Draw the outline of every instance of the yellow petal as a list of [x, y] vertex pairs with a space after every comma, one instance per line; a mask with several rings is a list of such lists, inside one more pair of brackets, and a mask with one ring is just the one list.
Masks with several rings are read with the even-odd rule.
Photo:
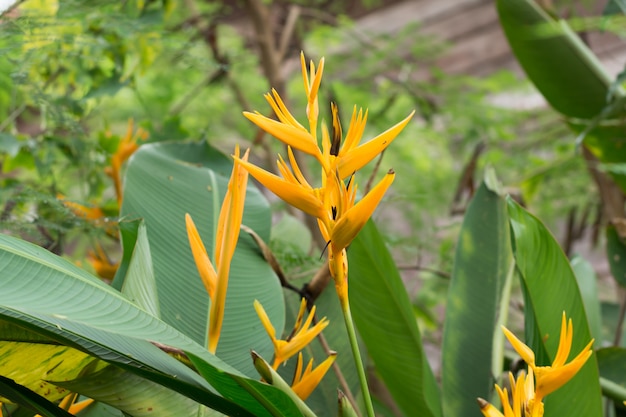
[[68, 411], [72, 414], [76, 414], [82, 411], [94, 402], [94, 400], [92, 399], [88, 399], [72, 404], [69, 409]]
[[280, 122], [291, 125], [294, 127], [304, 130], [306, 130], [293, 116], [287, 108], [276, 90], [272, 88], [272, 94], [266, 94], [265, 97], [271, 106], [273, 110], [276, 114]]
[[187, 233], [194, 260], [200, 276], [207, 292], [212, 300], [215, 293], [215, 288], [217, 284], [217, 274], [208, 256], [205, 248], [194, 223], [190, 215], [187, 212], [185, 216]]
[[558, 389], [570, 380], [582, 367], [594, 352], [590, 349], [593, 343], [593, 339], [580, 353], [577, 357], [565, 365], [558, 367], [535, 367], [535, 381], [536, 379], [535, 395], [539, 400]]
[[280, 357], [280, 363], [284, 362], [296, 354], [309, 344], [325, 328], [329, 324], [328, 319], [324, 318], [311, 328], [307, 328], [306, 325], [295, 335], [287, 342], [282, 345], [276, 354], [277, 358]]
[[330, 237], [332, 250], [335, 254], [346, 248], [366, 223], [373, 213], [394, 179], [395, 174], [391, 169], [376, 186], [361, 200], [355, 205], [344, 213], [337, 222], [331, 233]]
[[535, 358], [534, 353], [528, 346], [523, 343], [510, 331], [506, 327], [502, 326], [502, 329], [505, 335], [513, 347], [526, 363], [533, 367], [535, 366]]
[[273, 343], [276, 341], [275, 333], [275, 329], [272, 324], [263, 307], [259, 301], [255, 300], [253, 305], [260, 319], [263, 326], [270, 337]]
[[244, 116], [268, 133], [274, 136], [284, 143], [307, 154], [312, 155], [321, 161], [321, 153], [317, 144], [313, 136], [309, 132], [304, 129], [295, 127], [266, 117], [262, 115], [248, 112], [243, 112]]
[[209, 319], [209, 336], [208, 349], [211, 353], [215, 353], [220, 336], [222, 327], [231, 261], [235, 251], [239, 235], [243, 214], [247, 185], [248, 173], [241, 165], [241, 161], [246, 162], [250, 151], [246, 151], [244, 157], [239, 160], [239, 147], [237, 146], [235, 151], [233, 168], [219, 216], [216, 237], [215, 253], [217, 276], [214, 296], [211, 300]]
[[303, 358], [302, 353], [301, 351], [298, 355], [297, 361], [296, 363], [296, 367], [294, 371], [294, 375], [291, 386], [295, 386], [300, 381], [302, 377], [303, 365]]
[[293, 153], [292, 148], [288, 146], [288, 156], [292, 170], [293, 168], [293, 173], [298, 182], [305, 187], [310, 189], [312, 188], [306, 179], [301, 171]]
[[502, 389], [498, 385], [494, 385], [501, 401], [504, 414], [505, 417], [512, 417], [514, 416], [512, 407], [511, 406], [509, 400], [508, 392], [506, 388]]
[[339, 174], [342, 179], [346, 178], [364, 166], [379, 154], [386, 149], [397, 136], [401, 132], [411, 119], [415, 112], [414, 110], [410, 115], [400, 122], [375, 138], [349, 151], [339, 159]]
[[311, 371], [312, 364], [313, 364], [312, 360], [310, 361], [306, 371], [304, 373], [298, 382], [293, 384], [292, 388], [299, 398], [306, 400], [317, 386], [318, 386], [322, 379], [334, 362], [337, 354], [335, 352], [331, 352], [327, 359], [322, 362], [321, 364]]
[[364, 109], [360, 108], [357, 116], [357, 108], [358, 107], [354, 106], [352, 115], [349, 127], [342, 147], [340, 151], [339, 156], [344, 156], [350, 151], [358, 145], [361, 139], [366, 125], [368, 114], [368, 110], [366, 110], [364, 115], [362, 110]]
[[[248, 173], [239, 163], [239, 147], [236, 146], [234, 157], [234, 162], [226, 193], [221, 207], [217, 226], [215, 250], [214, 257], [218, 274], [223, 265], [228, 268], [236, 247], [240, 229], [243, 213], [247, 187]], [[248, 149], [240, 161], [248, 161], [249, 150]]]
[[[294, 324], [292, 334], [286, 339], [288, 340], [295, 335], [300, 328], [301, 328], [304, 317], [306, 310], [307, 303], [305, 298], [302, 298], [298, 314], [296, 320]], [[311, 316], [314, 314], [314, 310], [313, 310]]]
[[552, 367], [559, 367], [563, 365], [566, 361], [569, 355], [573, 338], [573, 324], [571, 319], [567, 323], [565, 312], [563, 312], [562, 319], [561, 331], [560, 335], [559, 344], [556, 356], [552, 364]]
[[242, 162], [242, 166], [257, 180], [280, 198], [289, 204], [315, 217], [323, 217], [325, 214], [322, 203], [316, 195], [314, 191], [307, 188], [299, 184], [295, 184], [268, 172], [250, 163]]

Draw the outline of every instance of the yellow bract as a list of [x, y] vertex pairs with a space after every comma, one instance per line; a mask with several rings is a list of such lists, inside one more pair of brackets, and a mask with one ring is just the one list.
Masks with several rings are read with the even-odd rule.
[[122, 197], [121, 170], [122, 165], [139, 147], [138, 140], [146, 140], [148, 137], [148, 133], [140, 127], [133, 135], [133, 128], [134, 124], [131, 118], [128, 123], [127, 133], [121, 138], [116, 151], [111, 158], [111, 165], [105, 169], [105, 173], [113, 179], [118, 203], [121, 207]]
[[260, 319], [274, 346], [274, 362], [272, 367], [276, 370], [280, 364], [286, 361], [299, 352], [313, 340], [329, 323], [325, 317], [312, 327], [311, 325], [316, 309], [314, 305], [303, 324], [304, 315], [306, 311], [306, 300], [302, 299], [299, 312], [291, 334], [284, 340], [276, 339], [276, 332], [260, 302], [255, 299], [254, 307]]
[[303, 372], [303, 362], [302, 353], [300, 352], [298, 356], [298, 360], [294, 374], [294, 378], [291, 386], [293, 390], [302, 400], [306, 400], [315, 388], [318, 386], [322, 379], [334, 362], [336, 358], [336, 352], [331, 352], [327, 359], [323, 361], [320, 365], [313, 369], [313, 359], [310, 360]]
[[[389, 171], [377, 185], [357, 203], [355, 172], [361, 168], [386, 149], [408, 123], [414, 112], [399, 123], [366, 143], [360, 144], [367, 120], [367, 111], [354, 107], [351, 122], [344, 140], [337, 106], [331, 103], [332, 123], [333, 129], [331, 134], [325, 124], [322, 124], [321, 150], [318, 145], [317, 128], [319, 112], [318, 96], [324, 65], [323, 57], [316, 68], [312, 61], [307, 68], [303, 53], [301, 55], [302, 73], [307, 102], [306, 113], [309, 124], [308, 130], [295, 119], [275, 90], [265, 96], [274, 111], [278, 120], [274, 120], [256, 113], [243, 113], [248, 119], [286, 144], [289, 164], [279, 156], [278, 167], [281, 177], [248, 163], [241, 162], [251, 175], [286, 202], [317, 218], [321, 233], [329, 244], [329, 267], [342, 303], [347, 303], [347, 260], [345, 249], [356, 236], [372, 215], [394, 178], [394, 171]], [[313, 188], [302, 173], [292, 152], [292, 148], [314, 156], [322, 168], [321, 187]]]
[[214, 254], [215, 269], [211, 262], [190, 214], [186, 214], [186, 227], [192, 253], [200, 276], [211, 300], [208, 330], [208, 349], [211, 353], [215, 353], [219, 339], [224, 315], [225, 300], [231, 261], [237, 244], [243, 214], [248, 175], [247, 171], [241, 166], [248, 161], [248, 150], [240, 160], [238, 146], [235, 150], [235, 160], [227, 191], [223, 201], [218, 220]]
[[542, 401], [544, 397], [559, 388], [571, 379], [582, 367], [593, 353], [591, 349], [594, 340], [592, 339], [574, 359], [568, 363], [565, 363], [569, 355], [573, 338], [573, 324], [571, 318], [568, 322], [564, 312], [562, 317], [562, 321], [560, 338], [556, 356], [551, 366], [536, 366], [534, 354], [530, 348], [524, 344], [511, 332], [507, 329], [503, 328], [504, 333], [511, 344], [533, 371], [535, 379], [535, 401]]
[[504, 415], [485, 400], [478, 398], [482, 413], [487, 417], [542, 417], [544, 413], [543, 399], [569, 381], [582, 367], [593, 353], [591, 349], [593, 338], [573, 360], [566, 364], [571, 348], [573, 337], [573, 324], [571, 319], [567, 322], [565, 312], [563, 312], [560, 338], [556, 356], [551, 366], [536, 366], [535, 361], [535, 355], [531, 348], [520, 341], [514, 334], [504, 327], [503, 332], [514, 348], [522, 358], [529, 366], [528, 375], [522, 372], [516, 382], [511, 372], [509, 375], [512, 398], [510, 403], [507, 388], [502, 389], [496, 384], [496, 389], [503, 405]]

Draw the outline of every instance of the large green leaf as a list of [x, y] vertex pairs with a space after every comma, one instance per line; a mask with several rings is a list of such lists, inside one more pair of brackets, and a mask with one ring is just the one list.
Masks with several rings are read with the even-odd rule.
[[15, 238], [0, 235], [0, 263], [3, 267], [2, 285], [4, 290], [0, 292], [0, 320], [8, 323], [6, 331], [16, 337], [21, 334], [26, 341], [36, 340], [42, 342], [46, 340], [78, 349], [180, 393], [200, 403], [232, 416], [268, 416], [267, 410], [245, 390], [238, 386], [220, 387], [220, 391], [228, 400], [216, 394], [206, 381], [191, 369], [159, 349], [156, 344], [169, 346], [193, 353], [219, 370], [244, 379], [243, 375], [207, 352], [205, 348], [157, 318], [134, 305], [118, 292], [69, 262], [50, 253], [39, 247]]
[[227, 397], [230, 390], [236, 391], [236, 388], [242, 387], [261, 403], [266, 405], [266, 408], [271, 415], [275, 417], [283, 416], [288, 417], [302, 417], [302, 414], [296, 405], [289, 398], [285, 393], [265, 383], [245, 378], [234, 374], [221, 371], [201, 358], [189, 353], [189, 357], [194, 365], [203, 376], [214, 386]]
[[138, 233], [132, 256], [122, 285], [121, 292], [138, 306], [159, 318], [159, 309], [157, 292], [153, 269], [152, 259], [145, 225], [141, 222], [138, 227]]
[[421, 342], [420, 334], [408, 295], [392, 258], [373, 222], [369, 221], [361, 231], [349, 248], [349, 296], [355, 323], [379, 374], [397, 403], [407, 416], [441, 416], [440, 393]]
[[[494, 375], [498, 375], [502, 366], [502, 334], [497, 324], [504, 318], [498, 314], [502, 292], [512, 265], [508, 219], [505, 199], [489, 189], [484, 182], [473, 198], [466, 212], [458, 241], [452, 278], [448, 293], [442, 353], [442, 385], [444, 414], [450, 416], [478, 416], [482, 414], [476, 404], [477, 396], [488, 399], [493, 391]], [[494, 330], [497, 337], [499, 349], [494, 347]], [[493, 358], [497, 359], [497, 369], [493, 369]]]
[[[555, 356], [558, 347], [562, 315], [564, 311], [572, 320], [574, 330], [571, 354], [579, 353], [591, 339], [584, 306], [574, 274], [565, 255], [551, 234], [539, 220], [527, 212], [514, 201], [509, 198], [508, 209], [511, 227], [513, 247], [516, 264], [522, 279], [526, 297], [526, 319], [533, 324], [526, 334], [527, 342], [536, 353], [545, 350], [551, 363]], [[600, 417], [602, 413], [598, 368], [594, 354], [578, 373], [566, 385], [547, 397], [545, 408], [545, 415], [577, 415], [589, 417]], [[542, 355], [537, 354], [538, 365], [548, 365], [542, 362]]]
[[[50, 401], [56, 401], [67, 395], [69, 391], [55, 386], [47, 381], [54, 380], [65, 380], [77, 378], [86, 368], [96, 370], [107, 364], [85, 353], [69, 347], [39, 342], [0, 341], [0, 374], [33, 391]], [[0, 327], [2, 331], [0, 339], [11, 338], [6, 331], [8, 327], [6, 323]], [[25, 368], [26, 363], [31, 365]]]
[[[532, 0], [497, 0], [496, 4], [503, 30], [516, 57], [529, 78], [552, 106], [558, 111], [569, 117], [590, 119], [600, 114], [607, 105], [607, 94], [612, 81], [597, 58], [565, 22], [556, 20], [550, 16]], [[616, 96], [621, 98], [625, 95], [621, 89], [617, 89]]]
[[[161, 318], [199, 343], [207, 345], [207, 326], [209, 299], [197, 271], [188, 242], [184, 217], [186, 212], [191, 214], [210, 256], [213, 254], [215, 227], [232, 166], [228, 159], [204, 143], [177, 143], [144, 144], [130, 159], [125, 178], [122, 215], [130, 219], [141, 217], [145, 220], [154, 267]], [[270, 267], [263, 259], [249, 234], [241, 234], [231, 267], [222, 333], [216, 354], [223, 360], [249, 376], [256, 375], [248, 354], [251, 348], [265, 356], [271, 355], [273, 348], [262, 327], [258, 323], [253, 305], [255, 299], [261, 301], [278, 332], [284, 328], [284, 306], [280, 284]], [[254, 186], [248, 185], [243, 223], [250, 227], [267, 242], [269, 237], [270, 215], [268, 203]]]
[[23, 405], [48, 417], [71, 417], [72, 415], [66, 411], [61, 409], [49, 401], [24, 387], [16, 383], [12, 380], [3, 376], [0, 376], [0, 391], [4, 397], [8, 398], [13, 402]]
[[130, 415], [137, 417], [160, 415], [169, 415], [186, 416], [197, 415], [201, 406], [196, 402], [174, 391], [114, 366], [109, 366], [99, 371], [70, 381], [60, 381], [50, 380], [53, 384], [67, 389], [72, 392], [79, 392], [84, 395], [106, 403]]
[[602, 377], [610, 380], [626, 389], [626, 349], [619, 347], [600, 348], [597, 352], [597, 357], [600, 374]]
[[[568, 26], [566, 22], [557, 20], [550, 16], [532, 0], [497, 0], [497, 7], [501, 23], [512, 50], [529, 78], [550, 104], [562, 114], [573, 119], [569, 120], [570, 127], [580, 134], [579, 138], [584, 138], [586, 146], [604, 163], [623, 162], [625, 157], [624, 138], [625, 93], [622, 87], [616, 85], [595, 55]], [[626, 174], [611, 172], [612, 178], [626, 191]]]

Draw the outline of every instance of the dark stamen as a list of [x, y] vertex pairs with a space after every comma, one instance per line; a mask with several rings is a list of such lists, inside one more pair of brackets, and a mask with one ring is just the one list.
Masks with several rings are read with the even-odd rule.
[[339, 152], [340, 147], [342, 138], [342, 131], [341, 124], [339, 118], [337, 105], [335, 103], [331, 103], [332, 123], [332, 142], [330, 152], [331, 155], [337, 156]]

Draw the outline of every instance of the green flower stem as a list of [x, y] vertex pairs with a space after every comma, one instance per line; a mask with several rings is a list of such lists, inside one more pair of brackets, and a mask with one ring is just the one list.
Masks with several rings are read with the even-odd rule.
[[358, 345], [356, 334], [348, 299], [342, 300], [341, 301], [342, 310], [351, 348], [357, 371], [364, 402], [366, 409], [366, 413], [368, 417], [375, 417], [375, 415], [369, 390], [366, 376]]

